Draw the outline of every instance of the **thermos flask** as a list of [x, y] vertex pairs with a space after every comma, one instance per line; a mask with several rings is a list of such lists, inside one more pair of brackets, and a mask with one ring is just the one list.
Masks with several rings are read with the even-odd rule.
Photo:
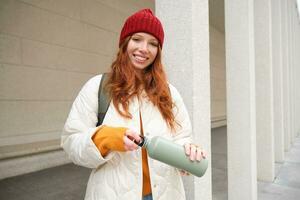
[[207, 169], [208, 165], [208, 160], [204, 158], [199, 162], [200, 161], [191, 161], [187, 155], [186, 156], [184, 146], [182, 146], [164, 138], [159, 136], [155, 136], [151, 138], [148, 138], [144, 136], [141, 136], [141, 141], [140, 143], [136, 143], [138, 146], [146, 148], [147, 151], [149, 156], [150, 157], [154, 159], [177, 168], [180, 169], [184, 170], [198, 177], [200, 177], [204, 175]]

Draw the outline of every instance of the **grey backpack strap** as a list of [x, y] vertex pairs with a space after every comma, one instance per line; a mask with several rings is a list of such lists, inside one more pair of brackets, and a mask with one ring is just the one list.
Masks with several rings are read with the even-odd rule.
[[102, 124], [106, 113], [108, 109], [110, 102], [109, 96], [108, 95], [104, 88], [106, 81], [108, 77], [108, 75], [109, 74], [105, 73], [101, 75], [103, 76], [102, 77], [99, 85], [98, 98], [98, 121], [96, 126], [98, 126]]

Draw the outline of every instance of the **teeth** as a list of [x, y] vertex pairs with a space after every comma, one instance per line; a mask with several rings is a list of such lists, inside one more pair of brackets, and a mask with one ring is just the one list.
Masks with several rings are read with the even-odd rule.
[[144, 61], [148, 59], [145, 57], [135, 55], [135, 58], [139, 61]]

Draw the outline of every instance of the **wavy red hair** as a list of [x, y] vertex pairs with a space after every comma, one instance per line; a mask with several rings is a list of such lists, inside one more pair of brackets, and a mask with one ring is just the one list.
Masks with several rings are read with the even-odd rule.
[[143, 87], [150, 101], [156, 106], [157, 106], [168, 126], [174, 132], [177, 121], [176, 123], [174, 114], [172, 110], [174, 106], [171, 96], [166, 76], [161, 60], [161, 49], [159, 46], [158, 49], [157, 56], [152, 64], [143, 70], [142, 77], [138, 76], [134, 67], [131, 62], [127, 53], [127, 49], [128, 43], [131, 37], [129, 35], [120, 46], [119, 51], [115, 60], [111, 66], [111, 71], [108, 80], [106, 84], [106, 90], [108, 91], [111, 98], [116, 109], [120, 115], [126, 118], [132, 118], [132, 116], [129, 112], [129, 103], [132, 97], [139, 96]]

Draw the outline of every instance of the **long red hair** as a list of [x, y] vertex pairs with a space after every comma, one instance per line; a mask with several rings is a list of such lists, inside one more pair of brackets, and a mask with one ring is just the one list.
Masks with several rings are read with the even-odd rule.
[[119, 51], [115, 60], [111, 66], [111, 71], [108, 80], [106, 84], [106, 88], [111, 98], [116, 109], [120, 115], [126, 118], [133, 118], [129, 110], [129, 103], [132, 97], [139, 96], [142, 88], [145, 90], [149, 99], [153, 104], [155, 106], [157, 106], [168, 126], [171, 130], [175, 130], [176, 123], [174, 114], [172, 110], [174, 106], [167, 81], [166, 74], [163, 68], [161, 60], [161, 49], [159, 46], [158, 49], [157, 56], [152, 64], [143, 70], [142, 77], [137, 76], [136, 70], [132, 64], [127, 53], [127, 49], [128, 43], [131, 37], [129, 35], [120, 46]]

